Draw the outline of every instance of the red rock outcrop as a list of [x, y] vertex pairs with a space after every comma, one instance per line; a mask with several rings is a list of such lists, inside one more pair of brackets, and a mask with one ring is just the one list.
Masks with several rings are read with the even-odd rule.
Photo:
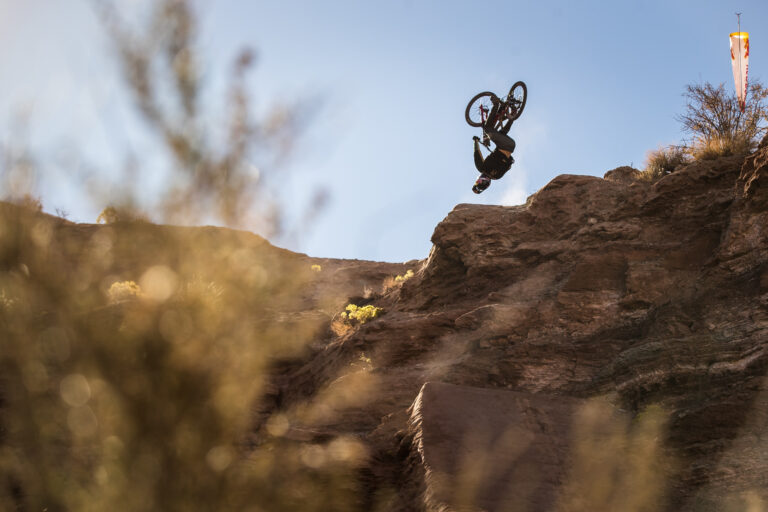
[[[338, 337], [329, 332], [310, 358], [281, 369], [276, 390], [283, 408], [344, 385], [364, 373], [371, 382], [359, 402], [336, 409], [328, 421], [298, 427], [314, 432], [307, 439], [352, 433], [369, 444], [372, 457], [364, 479], [371, 497], [394, 488], [384, 510], [459, 510], [440, 494], [448, 477], [463, 433], [499, 432], [520, 426], [519, 399], [556, 409], [535, 436], [535, 450], [524, 461], [548, 482], [542, 497], [514, 507], [500, 498], [499, 489], [480, 494], [474, 510], [550, 510], [559, 502], [562, 509], [600, 509], [565, 505], [556, 497], [570, 467], [564, 463], [571, 406], [557, 409], [555, 404], [599, 397], [617, 413], [640, 418], [650, 405], [665, 411], [666, 427], [659, 441], [666, 462], [657, 469], [664, 478], [652, 500], [629, 510], [698, 510], [767, 497], [768, 447], [762, 439], [768, 416], [765, 402], [768, 331], [768, 202], [768, 149], [764, 148], [747, 158], [733, 156], [690, 164], [652, 184], [627, 171], [610, 172], [603, 178], [569, 175], [558, 176], [520, 207], [458, 205], [434, 231], [432, 252], [412, 279], [368, 300], [387, 314]], [[530, 483], [506, 473], [503, 452], [484, 487], [503, 475], [512, 490]], [[438, 492], [431, 481], [437, 465], [444, 474]]]

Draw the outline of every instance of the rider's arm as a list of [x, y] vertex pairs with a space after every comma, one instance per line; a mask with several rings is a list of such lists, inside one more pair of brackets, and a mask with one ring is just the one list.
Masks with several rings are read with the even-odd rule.
[[484, 159], [481, 152], [479, 145], [479, 141], [475, 138], [474, 145], [474, 162], [476, 167], [479, 172], [484, 172]]

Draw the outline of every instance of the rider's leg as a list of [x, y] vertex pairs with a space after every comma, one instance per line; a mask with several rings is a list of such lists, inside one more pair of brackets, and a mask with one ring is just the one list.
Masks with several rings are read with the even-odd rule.
[[483, 172], [483, 167], [484, 159], [480, 149], [478, 140], [474, 140], [474, 162], [476, 167], [478, 171]]
[[483, 127], [484, 135], [484, 139], [489, 139], [495, 143], [498, 147], [507, 151], [513, 152], [515, 148], [515, 142], [513, 139], [506, 135], [510, 128], [513, 121], [505, 119], [498, 123], [498, 129], [496, 129], [497, 123], [494, 122], [499, 109], [499, 104], [495, 103], [489, 114], [486, 122]]
[[[503, 134], [507, 134], [512, 126], [513, 121], [505, 117], [500, 122], [496, 123], [495, 120], [500, 107], [500, 103], [496, 102], [489, 113], [486, 122], [483, 127], [484, 131], [488, 133], [493, 132], [499, 132]], [[496, 128], [496, 124], [498, 124], [498, 129]]]
[[491, 140], [496, 144], [497, 148], [505, 150], [510, 152], [514, 152], [516, 145], [515, 140], [505, 134], [499, 132], [491, 131], [487, 132]]
[[484, 132], [488, 133], [495, 130], [495, 122], [499, 107], [499, 103], [494, 103], [494, 104], [489, 113], [485, 123], [483, 127]]
[[507, 134], [509, 131], [513, 122], [512, 120], [506, 119], [502, 124], [501, 128], [499, 130], [500, 133]]

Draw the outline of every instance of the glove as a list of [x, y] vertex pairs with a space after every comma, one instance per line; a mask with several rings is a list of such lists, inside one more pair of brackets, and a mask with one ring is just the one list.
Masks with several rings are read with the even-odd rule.
[[477, 142], [481, 141], [479, 140], [481, 139], [477, 136], [473, 136], [473, 140]]

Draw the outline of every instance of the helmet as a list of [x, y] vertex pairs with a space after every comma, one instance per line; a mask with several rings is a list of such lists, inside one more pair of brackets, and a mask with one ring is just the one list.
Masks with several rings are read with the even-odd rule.
[[479, 194], [490, 186], [491, 181], [490, 178], [482, 174], [477, 180], [473, 186], [472, 191], [477, 194]]

